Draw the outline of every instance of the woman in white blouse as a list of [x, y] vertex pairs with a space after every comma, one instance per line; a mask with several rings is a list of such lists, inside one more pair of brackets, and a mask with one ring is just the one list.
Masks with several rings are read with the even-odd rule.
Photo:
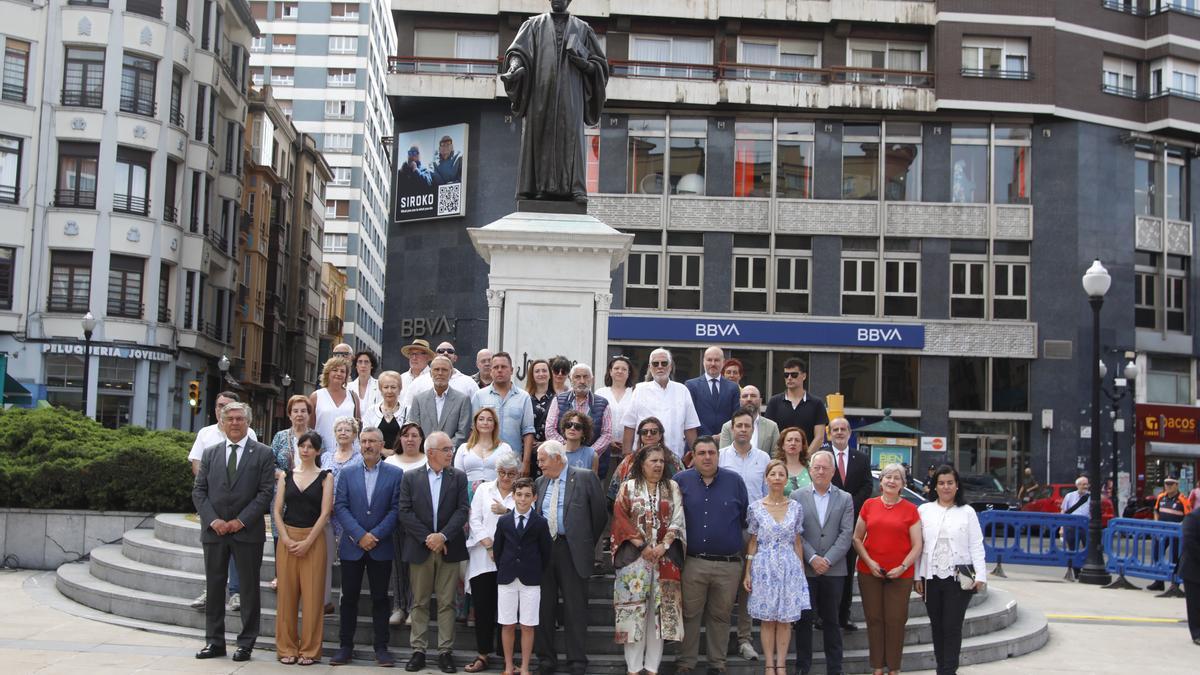
[[504, 449], [512, 450], [509, 445], [500, 440], [498, 416], [494, 408], [484, 406], [473, 415], [472, 430], [467, 440], [457, 449], [453, 464], [455, 468], [464, 471], [467, 475], [470, 498], [473, 491], [481, 482], [496, 480], [495, 454]]
[[[966, 503], [957, 471], [948, 464], [937, 468], [931, 480], [935, 486], [937, 501], [923, 504], [918, 508], [923, 534], [923, 548], [916, 567], [915, 589], [925, 600], [930, 621], [938, 675], [954, 675], [958, 669], [964, 617], [972, 594], [986, 587], [986, 565], [982, 531], [975, 510]], [[972, 584], [969, 579], [960, 579], [960, 574], [975, 578]]]
[[467, 543], [469, 556], [467, 576], [471, 589], [471, 598], [475, 613], [475, 630], [478, 655], [466, 672], [475, 672], [488, 668], [488, 656], [496, 647], [497, 591], [496, 566], [490, 555], [498, 519], [514, 507], [513, 484], [520, 474], [521, 466], [514, 453], [506, 447], [493, 454], [497, 479], [478, 484], [471, 502]]
[[357, 395], [360, 402], [360, 410], [366, 410], [378, 404], [382, 398], [378, 385], [378, 380], [372, 375], [378, 366], [375, 356], [370, 351], [360, 351], [355, 356], [353, 362], [356, 378], [349, 383], [349, 388]]
[[[610, 470], [619, 463], [625, 451], [622, 445], [624, 433], [623, 417], [630, 401], [629, 395], [633, 388], [631, 383], [636, 382], [636, 375], [631, 361], [627, 356], [619, 355], [611, 358], [604, 377], [605, 387], [598, 389], [595, 394], [604, 398], [609, 402], [612, 440], [609, 446], [609, 464]], [[606, 476], [600, 476], [603, 483]]]

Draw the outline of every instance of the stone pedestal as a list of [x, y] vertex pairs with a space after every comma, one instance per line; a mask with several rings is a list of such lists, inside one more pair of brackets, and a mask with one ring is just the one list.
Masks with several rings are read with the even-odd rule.
[[468, 232], [478, 253], [490, 266], [488, 296], [488, 349], [507, 352], [513, 355], [514, 368], [523, 368], [523, 359], [546, 358], [561, 354], [572, 360], [589, 363], [595, 372], [602, 372], [608, 340], [608, 320], [611, 303], [611, 273], [626, 259], [634, 236], [621, 233], [587, 214], [518, 212]]

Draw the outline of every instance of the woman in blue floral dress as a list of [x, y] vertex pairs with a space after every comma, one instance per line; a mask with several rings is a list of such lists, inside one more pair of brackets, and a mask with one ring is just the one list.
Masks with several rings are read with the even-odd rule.
[[784, 497], [784, 488], [788, 480], [787, 465], [779, 460], [773, 460], [767, 464], [765, 475], [768, 492], [766, 497], [750, 505], [747, 519], [750, 536], [746, 557], [749, 562], [743, 583], [749, 594], [748, 613], [761, 622], [760, 631], [765, 659], [765, 672], [769, 675], [786, 674], [786, 659], [790, 644], [791, 624], [799, 619], [803, 611], [811, 607], [803, 563], [803, 512], [799, 503]]

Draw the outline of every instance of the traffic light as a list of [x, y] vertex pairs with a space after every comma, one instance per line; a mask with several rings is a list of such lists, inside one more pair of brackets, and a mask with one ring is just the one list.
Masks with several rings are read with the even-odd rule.
[[200, 398], [200, 382], [197, 380], [193, 380], [189, 382], [188, 401], [194, 415], [199, 412]]

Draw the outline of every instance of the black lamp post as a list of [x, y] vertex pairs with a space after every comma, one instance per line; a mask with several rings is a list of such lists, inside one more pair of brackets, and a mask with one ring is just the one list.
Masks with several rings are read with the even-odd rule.
[[1088, 542], [1086, 559], [1077, 579], [1082, 583], [1100, 585], [1107, 584], [1112, 580], [1105, 568], [1102, 546], [1102, 522], [1100, 463], [1100, 395], [1102, 387], [1102, 377], [1100, 369], [1100, 313], [1105, 295], [1111, 284], [1111, 277], [1097, 258], [1083, 276], [1082, 284], [1089, 297], [1089, 301], [1093, 312], [1092, 340], [1093, 352], [1092, 363], [1091, 442], [1089, 462], [1089, 473], [1090, 479]]
[[89, 310], [82, 318], [81, 323], [83, 331], [85, 344], [84, 348], [82, 394], [82, 412], [88, 417], [88, 396], [90, 381], [90, 349], [93, 335], [97, 322], [92, 314]]
[[[1121, 509], [1118, 493], [1118, 479], [1120, 456], [1118, 440], [1118, 421], [1121, 415], [1121, 403], [1131, 392], [1133, 384], [1139, 373], [1138, 367], [1132, 359], [1132, 353], [1127, 352], [1126, 357], [1130, 359], [1123, 368], [1122, 377], [1114, 377], [1112, 389], [1104, 388], [1103, 392], [1110, 403], [1110, 416], [1113, 422], [1112, 433], [1112, 450], [1111, 469], [1112, 491], [1111, 496], [1114, 508], [1114, 517], [1120, 517]], [[1102, 360], [1099, 365], [1101, 379], [1105, 378], [1107, 374], [1107, 368]], [[1131, 485], [1133, 468], [1131, 465]]]

